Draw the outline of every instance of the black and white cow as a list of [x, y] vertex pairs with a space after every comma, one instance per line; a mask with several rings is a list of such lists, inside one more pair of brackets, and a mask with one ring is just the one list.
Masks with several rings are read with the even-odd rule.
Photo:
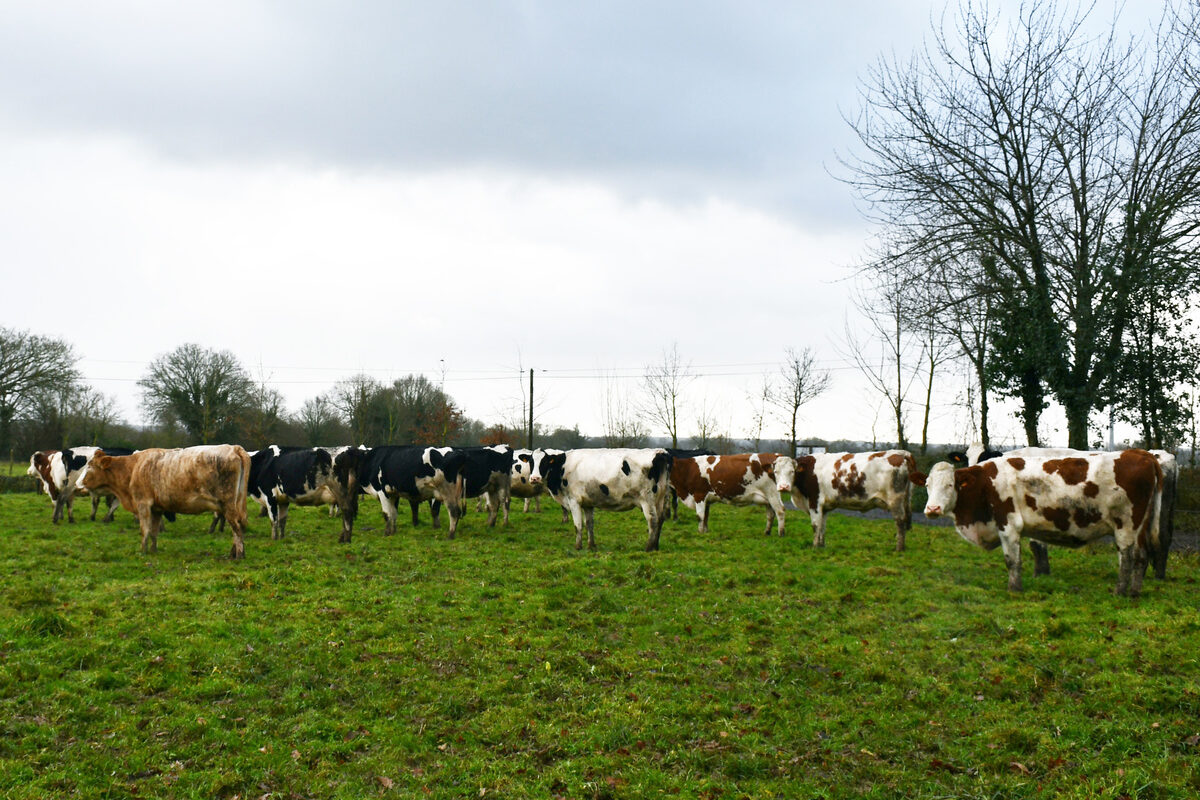
[[[77, 478], [101, 448], [94, 446], [80, 446], [62, 450], [51, 459], [51, 473], [57, 489], [52, 522], [58, 524], [65, 513], [69, 522], [74, 524], [73, 509], [74, 496], [79, 489], [77, 485]], [[113, 492], [101, 489], [96, 491], [86, 492], [91, 496], [92, 505], [91, 520], [95, 520], [101, 499], [106, 500], [107, 512], [102, 521], [112, 522], [117, 507], [114, 503], [116, 496]], [[126, 456], [136, 452], [130, 449], [117, 447], [104, 447], [104, 453], [108, 455]]]
[[285, 537], [289, 504], [309, 506], [331, 503], [337, 505], [342, 519], [340, 542], [350, 543], [358, 501], [358, 471], [365, 451], [352, 447], [322, 448], [284, 448], [274, 445], [251, 454], [251, 465], [247, 494], [265, 507], [272, 522], [272, 539]]
[[582, 549], [582, 533], [586, 524], [589, 549], [595, 549], [594, 530], [594, 509], [622, 511], [641, 507], [649, 529], [646, 551], [657, 550], [667, 502], [672, 458], [663, 448], [651, 449], [573, 449], [561, 454], [535, 450], [532, 483], [545, 483], [550, 494], [571, 513], [576, 532], [576, 549]]
[[485, 501], [488, 508], [487, 526], [495, 527], [499, 513], [502, 508], [505, 526], [509, 521], [510, 490], [514, 463], [514, 449], [507, 445], [458, 448], [467, 456], [462, 472], [464, 479], [464, 499], [477, 497]]
[[[396, 530], [397, 502], [402, 498], [408, 500], [412, 509], [414, 527], [418, 525], [418, 506], [425, 501], [435, 501], [446, 506], [450, 516], [448, 536], [453, 539], [462, 514], [463, 482], [462, 470], [468, 460], [464, 451], [446, 447], [437, 448], [407, 445], [391, 445], [372, 448], [363, 453], [359, 474], [360, 490], [379, 499], [386, 522], [386, 533], [391, 536]], [[434, 527], [438, 527], [437, 512], [434, 512]]]

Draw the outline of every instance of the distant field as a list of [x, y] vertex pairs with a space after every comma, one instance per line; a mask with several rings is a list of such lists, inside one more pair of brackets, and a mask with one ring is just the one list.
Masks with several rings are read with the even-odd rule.
[[1117, 558], [1111, 549], [1053, 552], [1053, 576], [1034, 578], [1027, 564], [1024, 595], [1008, 595], [1002, 556], [977, 550], [946, 529], [915, 528], [908, 552], [896, 555], [891, 522], [832, 517], [825, 550], [811, 549], [808, 522], [794, 517], [785, 539], [761, 537], [761, 514], [716, 507], [710, 535], [696, 534], [694, 516], [666, 525], [660, 553], [645, 554], [641, 514], [597, 514], [598, 553], [576, 553], [554, 507], [539, 516], [516, 513], [509, 530], [488, 531], [474, 512], [453, 542], [427, 527], [383, 537], [376, 504], [365, 501], [352, 545], [337, 545], [337, 523], [316, 509], [293, 510], [289, 539], [272, 543], [265, 521], [252, 516], [244, 563], [228, 561], [228, 535], [209, 536], [204, 518], [183, 516], [160, 537], [157, 556], [140, 557], [133, 518], [121, 511], [117, 522], [51, 526], [46, 498], [6, 494], [0, 499], [0, 797], [87, 797], [781, 798], [840, 797], [1196, 797], [1200, 792], [1200, 599], [1197, 555], [1172, 556], [1166, 583], [1149, 579], [1140, 600], [1113, 597]]

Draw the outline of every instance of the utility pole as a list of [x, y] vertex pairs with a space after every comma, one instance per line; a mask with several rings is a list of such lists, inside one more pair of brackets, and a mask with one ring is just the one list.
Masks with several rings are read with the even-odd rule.
[[528, 429], [528, 449], [533, 450], [534, 422], [533, 400], [534, 396], [534, 369], [530, 367], [529, 374], [529, 403], [528, 410], [529, 414]]

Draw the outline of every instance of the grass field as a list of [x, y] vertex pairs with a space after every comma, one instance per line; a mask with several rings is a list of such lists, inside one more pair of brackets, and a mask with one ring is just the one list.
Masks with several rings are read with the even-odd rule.
[[1027, 563], [1024, 595], [1008, 595], [1002, 557], [973, 548], [947, 529], [914, 528], [907, 553], [895, 554], [892, 524], [833, 516], [825, 550], [812, 550], [807, 520], [794, 518], [784, 539], [763, 537], [757, 511], [714, 508], [711, 534], [697, 535], [694, 515], [666, 525], [660, 552], [647, 555], [641, 514], [597, 514], [598, 553], [576, 553], [554, 507], [539, 516], [515, 513], [509, 530], [487, 531], [473, 512], [452, 542], [426, 527], [384, 538], [376, 505], [364, 501], [353, 544], [337, 545], [337, 523], [314, 508], [293, 510], [287, 540], [270, 542], [266, 520], [252, 518], [244, 563], [227, 561], [228, 535], [207, 536], [208, 519], [183, 516], [160, 537], [157, 556], [138, 556], [136, 526], [126, 511], [114, 522], [51, 526], [48, 500], [34, 495], [0, 495], [0, 794], [4, 797], [474, 798], [1195, 797], [1200, 794], [1200, 593], [1197, 555], [1173, 556], [1166, 583], [1150, 579], [1140, 600], [1113, 597], [1117, 557], [1112, 549], [1052, 552], [1053, 576], [1033, 578]]

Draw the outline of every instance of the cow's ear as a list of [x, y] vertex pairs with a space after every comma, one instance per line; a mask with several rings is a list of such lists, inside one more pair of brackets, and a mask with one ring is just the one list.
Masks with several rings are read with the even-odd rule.
[[965, 470], [958, 470], [955, 475], [954, 488], [959, 491], [973, 484], [973, 473]]
[[100, 450], [98, 455], [92, 459], [100, 469], [107, 469], [111, 462], [112, 457], [104, 454]]
[[967, 459], [965, 453], [958, 451], [948, 452], [946, 457], [949, 462], [959, 467], [967, 466]]
[[917, 486], [922, 487], [926, 486], [927, 480], [927, 474], [915, 470], [909, 474], [909, 478], [912, 483]]

